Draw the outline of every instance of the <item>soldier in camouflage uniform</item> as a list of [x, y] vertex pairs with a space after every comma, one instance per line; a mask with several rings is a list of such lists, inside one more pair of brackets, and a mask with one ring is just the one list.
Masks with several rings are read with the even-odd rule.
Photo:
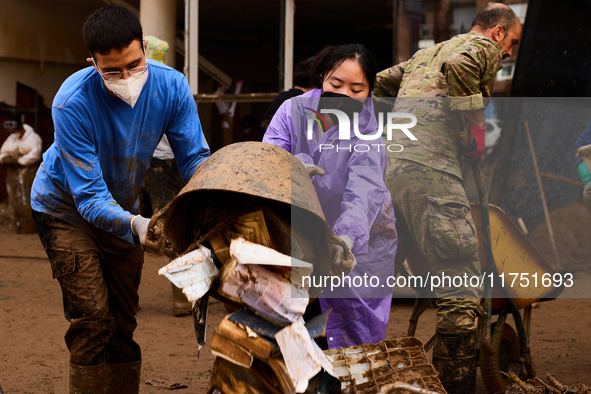
[[[398, 135], [392, 136], [405, 148], [400, 152], [390, 152], [386, 181], [394, 202], [399, 236], [399, 248], [396, 256], [397, 266], [401, 264], [415, 243], [430, 263], [432, 276], [480, 276], [481, 271], [477, 254], [479, 245], [462, 179], [461, 166], [463, 161], [474, 163], [479, 161], [484, 150], [484, 135], [486, 127], [484, 113], [488, 98], [492, 95], [496, 73], [502, 68], [501, 59], [509, 56], [521, 33], [521, 24], [509, 7], [498, 3], [489, 6], [475, 17], [471, 31], [417, 52], [410, 60], [378, 73], [373, 95], [380, 97], [397, 97], [393, 112], [411, 113], [417, 117], [417, 124], [410, 130], [417, 140]], [[474, 392], [476, 371], [476, 334], [475, 319], [478, 313], [481, 289], [447, 284], [434, 290], [438, 306], [436, 328], [439, 339], [434, 349], [433, 361], [449, 394]], [[463, 148], [459, 141], [459, 133], [467, 130], [474, 136], [472, 148]]]

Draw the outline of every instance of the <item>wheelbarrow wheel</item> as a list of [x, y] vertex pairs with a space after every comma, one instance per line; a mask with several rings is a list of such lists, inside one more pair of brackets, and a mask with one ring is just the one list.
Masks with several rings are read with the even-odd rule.
[[[515, 331], [510, 325], [506, 323], [501, 334], [499, 349], [493, 349], [492, 355], [485, 352], [481, 352], [480, 363], [481, 373], [484, 384], [489, 393], [493, 393], [504, 392], [512, 382], [500, 372], [512, 372], [522, 380], [527, 379], [527, 373], [523, 365], [519, 360], [520, 349], [520, 345], [518, 337]], [[492, 329], [493, 331], [495, 326], [493, 322]]]

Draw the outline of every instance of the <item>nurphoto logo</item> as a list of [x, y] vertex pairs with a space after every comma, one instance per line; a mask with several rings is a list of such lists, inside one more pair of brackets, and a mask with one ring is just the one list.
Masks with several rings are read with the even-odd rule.
[[[320, 112], [308, 107], [303, 107], [310, 112], [304, 112], [308, 116], [306, 133], [308, 141], [314, 139], [314, 124], [316, 123], [319, 129], [324, 133], [329, 129], [327, 122], [323, 114], [333, 115], [330, 118], [337, 121], [339, 128], [339, 140], [351, 140], [351, 121], [348, 114], [343, 111], [336, 109], [320, 109]], [[389, 142], [393, 141], [394, 130], [400, 130], [411, 140], [415, 141], [418, 139], [408, 130], [417, 125], [417, 119], [415, 115], [407, 113], [389, 112], [385, 115], [386, 121], [385, 129], [386, 139]], [[356, 144], [345, 149], [341, 147], [330, 144], [320, 144], [319, 151], [332, 149], [362, 152], [366, 152], [370, 150], [374, 147], [379, 151], [380, 147], [384, 147], [390, 152], [402, 152], [403, 146], [399, 144], [391, 144], [375, 143], [373, 144]], [[359, 130], [359, 113], [355, 112], [353, 115], [353, 131], [356, 137], [363, 141], [377, 141], [382, 135], [382, 130], [384, 130], [384, 112], [378, 112], [378, 128], [374, 133], [362, 134]], [[394, 120], [410, 119], [410, 122], [404, 123], [398, 123]]]

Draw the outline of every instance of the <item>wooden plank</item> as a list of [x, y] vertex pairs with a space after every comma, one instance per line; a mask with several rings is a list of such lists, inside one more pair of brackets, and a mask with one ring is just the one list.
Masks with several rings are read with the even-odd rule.
[[199, 94], [194, 96], [196, 103], [205, 103], [228, 102], [272, 102], [279, 93], [244, 93], [240, 94]]

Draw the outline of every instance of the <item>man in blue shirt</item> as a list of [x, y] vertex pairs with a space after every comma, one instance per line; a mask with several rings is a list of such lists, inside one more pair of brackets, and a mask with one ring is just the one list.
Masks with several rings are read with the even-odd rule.
[[83, 28], [83, 36], [91, 57], [87, 59], [93, 65], [70, 76], [62, 85], [53, 102], [52, 113], [55, 129], [55, 141], [43, 156], [43, 162], [37, 174], [31, 195], [32, 208], [39, 235], [50, 260], [53, 275], [59, 282], [63, 293], [64, 313], [71, 324], [64, 338], [70, 353], [70, 393], [138, 393], [142, 355], [139, 346], [133, 339], [133, 332], [137, 324], [135, 316], [144, 250], [162, 254], [165, 244], [159, 234], [148, 234], [149, 219], [137, 215], [140, 189], [155, 148], [166, 134], [186, 183], [209, 154], [209, 148], [203, 135], [194, 100], [185, 77], [180, 73], [160, 63], [146, 59], [141, 25], [137, 17], [126, 8], [109, 6], [99, 9], [87, 19]]

